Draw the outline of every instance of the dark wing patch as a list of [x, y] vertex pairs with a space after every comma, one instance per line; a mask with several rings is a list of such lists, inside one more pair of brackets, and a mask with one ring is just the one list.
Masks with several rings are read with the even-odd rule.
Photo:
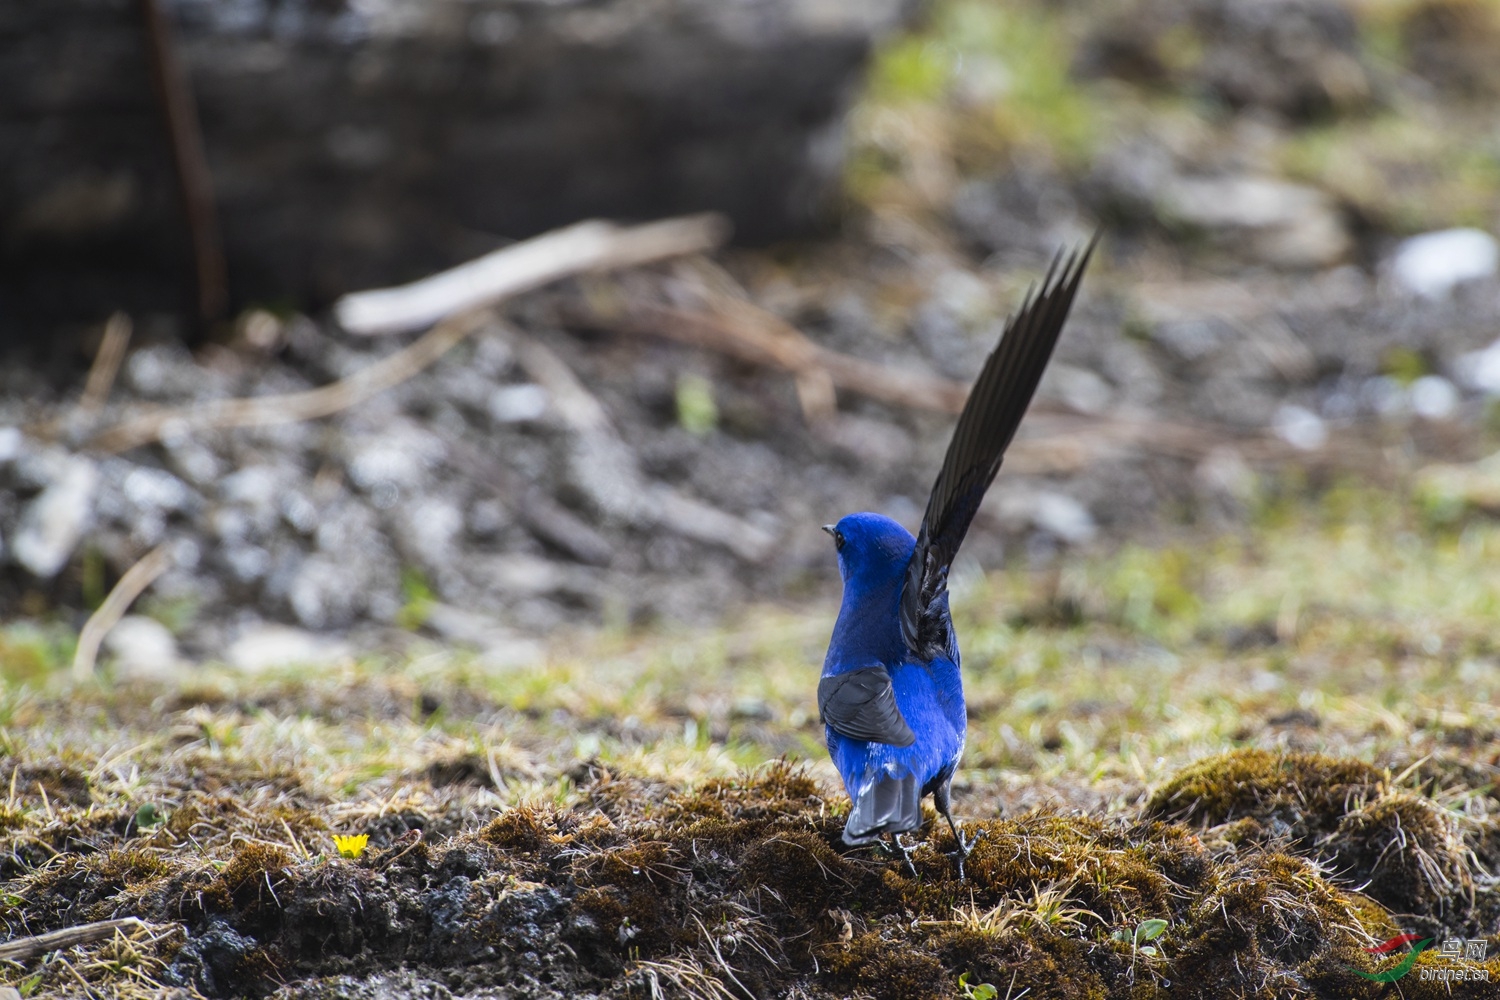
[[821, 678], [818, 688], [819, 719], [843, 736], [853, 739], [890, 744], [900, 747], [911, 746], [915, 741], [915, 735], [897, 706], [889, 673], [884, 666], [873, 666]]
[[1060, 257], [1054, 261], [1038, 294], [1029, 293], [1020, 310], [1007, 324], [999, 344], [989, 356], [970, 393], [933, 488], [907, 572], [899, 610], [903, 636], [908, 649], [923, 662], [945, 653], [949, 644], [947, 619], [938, 603], [945, 594], [948, 569], [1022, 419], [1049, 360], [1097, 241], [1097, 236], [1081, 252], [1075, 251], [1059, 269]]

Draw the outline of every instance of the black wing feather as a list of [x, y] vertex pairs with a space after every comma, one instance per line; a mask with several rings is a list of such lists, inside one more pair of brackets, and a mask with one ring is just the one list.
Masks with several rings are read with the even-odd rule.
[[891, 744], [901, 747], [911, 746], [915, 741], [915, 735], [897, 707], [890, 676], [884, 666], [873, 666], [821, 678], [818, 688], [819, 719], [842, 735], [854, 739]]
[[945, 593], [949, 567], [1023, 417], [1053, 351], [1098, 238], [1097, 234], [1081, 252], [1075, 251], [1059, 269], [1060, 257], [1054, 260], [1039, 293], [1030, 293], [1006, 328], [998, 345], [987, 359], [960, 417], [932, 491], [906, 575], [900, 606], [902, 633], [908, 649], [924, 661], [946, 652], [949, 642], [947, 618], [935, 605]]

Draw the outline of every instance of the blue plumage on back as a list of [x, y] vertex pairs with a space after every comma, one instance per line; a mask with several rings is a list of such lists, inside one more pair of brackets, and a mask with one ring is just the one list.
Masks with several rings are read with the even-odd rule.
[[965, 840], [949, 809], [950, 784], [965, 743], [966, 721], [957, 641], [950, 616], [946, 583], [950, 565], [1030, 401], [1056, 343], [1093, 247], [1092, 243], [1058, 272], [1055, 264], [1036, 297], [1028, 297], [980, 373], [956, 427], [917, 536], [892, 519], [872, 513], [852, 514], [827, 527], [837, 546], [844, 593], [818, 687], [820, 718], [825, 722], [829, 752], [853, 802], [842, 838], [851, 845], [868, 844], [887, 834], [898, 835], [921, 827], [920, 799], [929, 793], [958, 840], [959, 869], [973, 842]]

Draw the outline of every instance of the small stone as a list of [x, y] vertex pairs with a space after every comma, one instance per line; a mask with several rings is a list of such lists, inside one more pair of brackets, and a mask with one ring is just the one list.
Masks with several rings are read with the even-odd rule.
[[1321, 190], [1276, 179], [1246, 175], [1214, 178], [1181, 177], [1165, 187], [1162, 193], [1164, 214], [1183, 224], [1219, 233], [1234, 242], [1236, 250], [1275, 266], [1291, 268], [1324, 268], [1341, 262], [1352, 246], [1332, 199]]
[[1064, 542], [1072, 544], [1081, 544], [1091, 541], [1097, 534], [1097, 524], [1086, 506], [1073, 497], [1054, 491], [1013, 488], [997, 493], [995, 502], [1000, 519], [1016, 528], [1030, 527], [1047, 533]]
[[1432, 420], [1445, 420], [1453, 416], [1459, 405], [1459, 393], [1451, 381], [1439, 375], [1428, 375], [1417, 379], [1409, 389], [1412, 410], [1419, 416]]
[[730, 717], [735, 720], [758, 721], [766, 722], [771, 721], [775, 718], [775, 712], [771, 705], [763, 699], [749, 696], [736, 699], [731, 708]]
[[297, 491], [290, 491], [282, 497], [279, 505], [282, 516], [288, 525], [301, 534], [306, 535], [312, 534], [318, 526], [319, 514], [318, 508], [307, 496]]
[[451, 559], [456, 539], [463, 530], [464, 522], [462, 511], [452, 502], [437, 497], [427, 497], [407, 507], [398, 521], [403, 550], [412, 558], [429, 567], [441, 566]]
[[1199, 485], [1208, 493], [1242, 504], [1251, 501], [1257, 492], [1258, 480], [1256, 474], [1237, 449], [1226, 445], [1218, 445], [1211, 449], [1194, 470], [1194, 476]]
[[19, 428], [13, 427], [0, 427], [0, 464], [12, 462], [23, 453], [25, 442], [25, 436]]
[[488, 411], [495, 422], [503, 424], [538, 421], [547, 411], [550, 401], [549, 395], [543, 387], [533, 384], [506, 385], [495, 390], [490, 396], [488, 402]]
[[1500, 395], [1500, 340], [1496, 340], [1489, 347], [1462, 355], [1458, 360], [1456, 367], [1461, 378], [1467, 385], [1488, 395]]
[[1403, 241], [1392, 256], [1389, 268], [1390, 277], [1400, 289], [1423, 298], [1437, 299], [1446, 298], [1459, 283], [1493, 277], [1500, 268], [1500, 244], [1488, 233], [1474, 228], [1457, 228], [1424, 234]]
[[186, 671], [186, 664], [181, 660], [175, 638], [163, 624], [151, 618], [139, 615], [130, 615], [121, 619], [104, 639], [103, 646], [113, 657], [113, 668], [116, 679], [160, 682], [179, 680]]
[[66, 462], [60, 474], [23, 510], [12, 546], [15, 560], [40, 579], [51, 579], [65, 566], [91, 520], [93, 499], [98, 480], [98, 473], [94, 463], [74, 456]]
[[431, 471], [444, 457], [446, 450], [441, 439], [424, 429], [405, 422], [398, 422], [380, 434], [359, 438], [348, 442], [346, 467], [352, 482], [373, 497], [383, 510], [395, 505], [402, 492], [416, 489], [427, 481]]
[[1054, 396], [1080, 413], [1095, 415], [1102, 413], [1111, 405], [1114, 391], [1105, 380], [1089, 369], [1062, 363], [1054, 362], [1044, 376], [1040, 391]]
[[351, 586], [351, 568], [343, 562], [321, 553], [301, 561], [289, 585], [287, 596], [296, 618], [306, 627], [316, 629], [346, 626], [352, 623], [364, 606], [364, 598], [360, 588]]
[[136, 467], [125, 477], [122, 488], [127, 499], [141, 511], [177, 512], [186, 509], [194, 498], [193, 492], [178, 478], [164, 471], [148, 467]]
[[1294, 404], [1283, 404], [1278, 410], [1273, 421], [1273, 427], [1278, 436], [1299, 450], [1314, 451], [1323, 447], [1328, 438], [1327, 426], [1321, 417], [1307, 408]]
[[220, 482], [218, 491], [220, 499], [241, 509], [254, 529], [262, 533], [271, 531], [280, 518], [279, 505], [284, 483], [277, 470], [267, 465], [252, 465], [226, 476]]
[[319, 636], [305, 630], [286, 626], [258, 623], [243, 630], [225, 652], [226, 662], [239, 669], [254, 672], [288, 666], [311, 666], [329, 664], [345, 658], [351, 653], [346, 643]]

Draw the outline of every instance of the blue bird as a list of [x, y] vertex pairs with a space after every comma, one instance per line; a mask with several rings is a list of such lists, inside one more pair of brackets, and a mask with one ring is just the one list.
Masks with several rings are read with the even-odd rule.
[[959, 878], [974, 841], [965, 839], [951, 812], [950, 787], [965, 744], [967, 723], [959, 659], [946, 585], [949, 567], [1021, 421], [1053, 351], [1098, 237], [1059, 268], [1056, 260], [1037, 294], [1029, 295], [985, 363], [960, 416], [916, 537], [895, 520], [873, 513], [854, 513], [823, 529], [832, 535], [845, 588], [818, 687], [819, 719], [825, 724], [828, 749], [853, 804], [842, 837], [849, 846], [868, 845], [890, 834], [910, 862], [910, 851], [900, 836], [922, 826], [921, 799], [929, 793], [956, 837]]

